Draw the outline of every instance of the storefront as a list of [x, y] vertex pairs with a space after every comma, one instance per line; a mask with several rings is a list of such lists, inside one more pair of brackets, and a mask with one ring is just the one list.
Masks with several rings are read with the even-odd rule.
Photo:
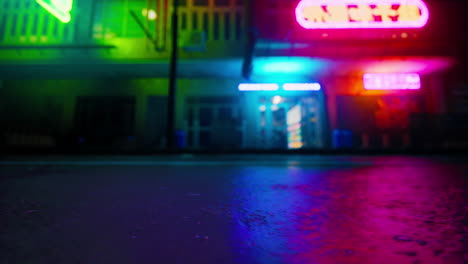
[[320, 83], [284, 83], [280, 84], [274, 83], [242, 83], [237, 87], [245, 101], [245, 108], [247, 125], [250, 135], [246, 140], [246, 147], [254, 149], [299, 149], [304, 148], [313, 149], [322, 148], [325, 144], [324, 139], [324, 135], [326, 123], [324, 99]]
[[[188, 150], [317, 150], [318, 149], [403, 149], [424, 146], [422, 136], [431, 115], [445, 115], [453, 107], [448, 105], [451, 85], [466, 85], [466, 74], [462, 78], [449, 76], [464, 63], [457, 54], [465, 49], [460, 32], [463, 9], [453, 4], [431, 0], [257, 0], [243, 1], [247, 6], [235, 10], [231, 16], [218, 15], [219, 10], [208, 8], [204, 12], [218, 10], [211, 16], [198, 16], [201, 21], [190, 19], [191, 30], [206, 30], [206, 51], [188, 52], [181, 47], [178, 61], [177, 92], [175, 106], [178, 146]], [[101, 144], [102, 148], [159, 151], [167, 148], [168, 60], [151, 47], [130, 49], [118, 37], [114, 45], [20, 46], [38, 57], [24, 58], [17, 54], [29, 54], [28, 52], [15, 52], [16, 44], [2, 49], [11, 50], [0, 73], [4, 132], [7, 138], [22, 138], [22, 135], [45, 135], [80, 146]], [[50, 63], [43, 58], [61, 48], [64, 60]], [[138, 48], [148, 41], [141, 36], [139, 42], [130, 37], [124, 39]], [[83, 49], [99, 49], [99, 60]], [[243, 12], [250, 9], [252, 16], [245, 21]], [[202, 12], [189, 4], [185, 11]], [[223, 24], [214, 19], [217, 15], [227, 21]], [[135, 60], [116, 62], [131, 55]], [[23, 124], [34, 131], [23, 131]], [[11, 117], [9, 113], [18, 113], [18, 117]], [[23, 97], [21, 105], [14, 102]], [[244, 44], [243, 36], [250, 36]], [[213, 36], [225, 36], [222, 40]]]
[[[256, 148], [305, 149], [340, 148], [371, 149], [401, 149], [414, 147], [415, 136], [413, 132], [419, 116], [432, 113], [445, 113], [445, 74], [455, 66], [456, 60], [446, 52], [446, 48], [433, 41], [437, 26], [431, 19], [431, 7], [421, 0], [401, 1], [358, 0], [326, 1], [303, 0], [299, 1], [273, 1], [265, 0], [256, 2], [254, 6], [253, 26], [258, 30], [252, 55], [251, 72], [247, 82], [238, 87], [248, 98], [247, 108], [256, 107], [258, 125], [249, 127], [257, 137], [247, 145]], [[299, 90], [315, 82], [319, 88], [289, 94], [295, 87]]]

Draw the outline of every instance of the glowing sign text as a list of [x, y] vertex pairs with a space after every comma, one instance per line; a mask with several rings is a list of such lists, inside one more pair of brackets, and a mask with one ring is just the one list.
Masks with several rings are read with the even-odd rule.
[[419, 74], [414, 73], [368, 73], [363, 75], [364, 87], [367, 90], [416, 90], [421, 88], [421, 83]]
[[71, 19], [70, 11], [72, 10], [73, 0], [36, 0], [36, 2], [62, 22], [64, 23], [68, 23]]
[[296, 20], [302, 27], [307, 29], [348, 28], [420, 28], [426, 25], [429, 17], [429, 12], [427, 7], [422, 0], [302, 0], [296, 8]]

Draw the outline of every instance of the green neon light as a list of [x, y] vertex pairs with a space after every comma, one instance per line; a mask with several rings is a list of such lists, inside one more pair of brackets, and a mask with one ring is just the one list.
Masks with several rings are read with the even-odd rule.
[[73, 0], [36, 0], [36, 2], [62, 22], [64, 23], [68, 23], [71, 19], [70, 11], [72, 10]]

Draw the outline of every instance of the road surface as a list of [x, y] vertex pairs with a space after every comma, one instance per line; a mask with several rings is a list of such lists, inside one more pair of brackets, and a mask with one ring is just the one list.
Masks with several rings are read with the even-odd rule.
[[0, 162], [0, 263], [161, 263], [165, 264], [178, 263], [250, 263], [254, 264], [297, 263], [325, 264], [332, 263], [412, 263], [434, 263], [455, 264], [468, 263], [468, 157], [401, 157], [393, 156], [371, 157], [333, 156], [194, 156], [187, 155], [166, 157], [4, 157]]

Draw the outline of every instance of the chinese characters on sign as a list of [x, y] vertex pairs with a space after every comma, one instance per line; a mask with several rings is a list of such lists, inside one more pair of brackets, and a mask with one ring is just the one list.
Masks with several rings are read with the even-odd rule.
[[420, 28], [426, 25], [429, 17], [429, 12], [427, 6], [420, 0], [302, 0], [296, 8], [296, 18], [298, 23], [303, 27], [307, 29], [344, 28]]

